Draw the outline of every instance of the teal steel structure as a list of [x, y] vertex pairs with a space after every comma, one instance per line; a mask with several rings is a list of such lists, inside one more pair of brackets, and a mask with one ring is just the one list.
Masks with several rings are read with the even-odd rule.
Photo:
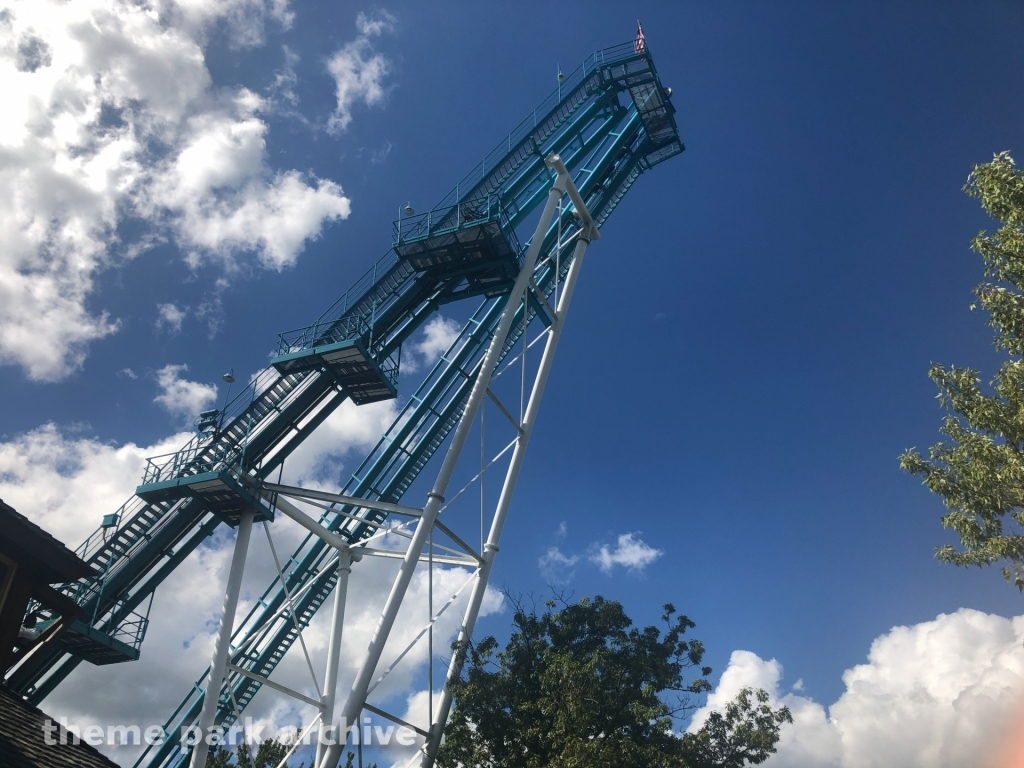
[[[430, 211], [400, 219], [393, 227], [391, 247], [352, 288], [308, 326], [281, 334], [273, 362], [216, 414], [204, 414], [202, 428], [181, 451], [150, 459], [138, 492], [78, 548], [96, 575], [63, 588], [83, 609], [83, 615], [65, 635], [62, 648], [24, 661], [6, 683], [33, 702], [39, 702], [83, 660], [102, 665], [137, 659], [148, 622], [148, 607], [159, 584], [221, 525], [237, 525], [244, 515], [272, 521], [275, 504], [265, 503], [265, 488], [279, 472], [285, 459], [347, 398], [358, 405], [396, 397], [402, 345], [440, 306], [474, 297], [480, 302], [458, 339], [406, 401], [397, 418], [342, 489], [346, 497], [397, 504], [458, 423], [529, 246], [519, 240], [528, 218], [546, 199], [554, 175], [544, 159], [554, 153], [562, 159], [597, 226], [602, 226], [642, 172], [683, 151], [671, 101], [646, 47], [632, 42], [595, 52]], [[339, 576], [333, 549], [311, 533], [289, 558], [285, 576], [268, 587], [232, 635], [232, 670], [219, 696], [215, 721], [224, 727], [233, 724], [333, 590]], [[515, 319], [501, 349], [499, 364], [508, 364], [517, 342], [533, 324], [551, 326], [556, 287], [569, 271], [573, 259], [543, 258], [532, 275], [533, 287], [515, 309]], [[389, 512], [350, 504], [326, 503], [319, 523], [356, 547], [383, 527]], [[206, 694], [209, 669], [192, 687], [164, 726], [171, 735], [196, 722]], [[555, 254], [558, 238], [580, 233], [581, 221], [571, 205], [560, 212], [543, 237], [540, 255]], [[147, 749], [136, 766], [181, 766], [190, 752], [173, 738]]]

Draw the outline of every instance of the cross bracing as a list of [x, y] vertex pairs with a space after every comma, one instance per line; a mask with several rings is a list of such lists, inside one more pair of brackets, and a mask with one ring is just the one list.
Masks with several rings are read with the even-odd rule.
[[[78, 551], [94, 568], [96, 576], [64, 588], [84, 609], [61, 650], [25, 661], [6, 682], [35, 701], [41, 700], [83, 660], [106, 664], [137, 658], [146, 629], [145, 607], [164, 578], [221, 525], [272, 519], [289, 505], [287, 488], [270, 483], [290, 453], [348, 397], [358, 404], [395, 396], [402, 344], [441, 305], [476, 296], [480, 303], [453, 346], [432, 369], [336, 499], [321, 500], [318, 526], [357, 550], [389, 528], [399, 530], [397, 505], [459, 424], [482, 376], [495, 380], [522, 356], [523, 386], [518, 416], [486, 386], [486, 395], [519, 431], [512, 462], [521, 460], [526, 381], [525, 342], [550, 341], [558, 324], [559, 288], [571, 280], [576, 246], [589, 242], [580, 210], [600, 228], [641, 173], [682, 150], [668, 92], [660, 83], [649, 52], [628, 44], [594, 53], [432, 210], [395, 223], [392, 246], [359, 282], [309, 326], [282, 334], [274, 363], [234, 397], [216, 422], [175, 454], [151, 459], [138, 493], [117, 512], [117, 526], [101, 528]], [[311, 532], [233, 633], [228, 670], [213, 717], [219, 725], [233, 724], [267, 679], [338, 584], [343, 558], [322, 536]], [[529, 215], [548, 200], [556, 174], [544, 159], [559, 156], [579, 197], [524, 243], [521, 230]], [[430, 539], [430, 560], [476, 564], [479, 577], [485, 556], [438, 522], [457, 555]], [[200, 718], [209, 671], [191, 689], [165, 726], [169, 733]], [[188, 757], [173, 739], [142, 756], [139, 765], [179, 765]], [[510, 300], [530, 246], [536, 254], [526, 291]], [[491, 370], [482, 366], [507, 309], [510, 325], [499, 337]], [[423, 522], [413, 514], [404, 525], [412, 531]]]

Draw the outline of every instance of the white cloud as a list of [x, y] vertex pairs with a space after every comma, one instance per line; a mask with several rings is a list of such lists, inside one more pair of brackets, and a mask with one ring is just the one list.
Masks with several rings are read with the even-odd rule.
[[[648, 545], [639, 536], [639, 532], [629, 532], [618, 536], [616, 545], [610, 549], [607, 545], [592, 543], [587, 550], [586, 560], [599, 567], [603, 573], [610, 574], [616, 566], [622, 566], [631, 571], [639, 573], [664, 553]], [[574, 566], [580, 561], [582, 555], [565, 553], [557, 546], [549, 548], [538, 560], [538, 566], [544, 579], [552, 584], [565, 584], [571, 581], [575, 576]], [[562, 521], [554, 533], [557, 538], [564, 539], [567, 534], [566, 522]]]
[[217, 397], [217, 386], [213, 384], [204, 384], [181, 378], [181, 374], [188, 371], [188, 365], [168, 365], [157, 371], [157, 381], [161, 391], [154, 400], [172, 415], [180, 418], [187, 423], [200, 413], [213, 405]]
[[387, 11], [381, 11], [372, 16], [368, 16], [362, 13], [358, 14], [356, 22], [357, 27], [361, 35], [365, 37], [379, 36], [384, 33], [391, 33], [394, 29], [395, 17]]
[[312, 178], [293, 170], [270, 175], [265, 165], [265, 122], [255, 114], [263, 107], [263, 99], [245, 90], [219, 112], [207, 112], [190, 121], [189, 138], [182, 143], [180, 153], [159, 168], [160, 183], [151, 186], [145, 210], [151, 218], [164, 220], [173, 230], [179, 243], [189, 251], [186, 260], [193, 268], [213, 260], [232, 271], [240, 253], [255, 251], [259, 265], [279, 271], [295, 263], [307, 239], [317, 239], [325, 222], [349, 217], [350, 204], [338, 185], [328, 180]]
[[896, 627], [873, 641], [867, 662], [844, 672], [845, 693], [827, 709], [808, 697], [792, 693], [779, 695], [783, 669], [776, 660], [765, 661], [748, 651], [735, 651], [717, 687], [694, 717], [690, 730], [698, 728], [712, 710], [720, 710], [744, 685], [767, 689], [775, 703], [789, 706], [795, 719], [792, 726], [784, 726], [777, 754], [764, 764], [781, 768], [959, 768], [985, 764], [1009, 729], [1009, 719], [1017, 714], [1024, 688], [1024, 615], [1011, 619], [967, 609], [912, 626]]
[[383, 101], [385, 93], [382, 81], [390, 73], [391, 64], [382, 54], [374, 52], [372, 38], [393, 30], [395, 19], [388, 11], [381, 11], [370, 18], [361, 12], [357, 18], [358, 37], [347, 44], [331, 56], [327, 63], [328, 70], [336, 82], [336, 108], [328, 123], [328, 130], [335, 132], [342, 131], [351, 123], [353, 106], [360, 101], [370, 107]]
[[423, 327], [423, 339], [414, 346], [416, 350], [425, 360], [432, 362], [443, 353], [448, 350], [458, 337], [462, 329], [461, 325], [452, 319], [437, 314]]
[[180, 332], [183, 321], [188, 313], [189, 307], [180, 308], [173, 303], [157, 304], [158, 316], [156, 323], [156, 328], [158, 332], [165, 329], [172, 334]]
[[391, 142], [387, 141], [377, 149], [372, 151], [370, 154], [370, 162], [374, 164], [380, 164], [385, 162], [390, 153], [393, 148]]
[[283, 29], [288, 29], [294, 21], [294, 14], [289, 8], [289, 0], [272, 0], [268, 2], [261, 0], [163, 0], [153, 4], [165, 17], [171, 19], [172, 23], [198, 38], [209, 36], [211, 27], [221, 22], [232, 47], [253, 47], [263, 44], [265, 37], [265, 22], [268, 17], [274, 19]]
[[[285, 61], [284, 65], [276, 74], [273, 82], [269, 90], [270, 98], [276, 100], [286, 101], [292, 109], [298, 105], [299, 98], [295, 91], [298, 81], [295, 68], [301, 57], [288, 46], [282, 46], [282, 51]], [[305, 121], [299, 113], [289, 110], [288, 114]]]
[[146, 458], [174, 451], [191, 436], [186, 433], [175, 434], [150, 446], [140, 446], [132, 443], [116, 446], [101, 442], [94, 438], [69, 436], [50, 423], [0, 444], [0, 498], [37, 523], [73, 549], [99, 526], [102, 517], [117, 510], [141, 481]]
[[617, 545], [610, 550], [606, 545], [602, 545], [588, 558], [599, 566], [603, 573], [611, 573], [615, 565], [621, 565], [632, 571], [641, 571], [664, 553], [660, 550], [656, 549], [648, 545], [639, 538], [637, 533], [626, 533], [618, 536]]
[[410, 344], [402, 362], [403, 372], [410, 373], [418, 371], [423, 366], [432, 366], [446, 350], [458, 339], [463, 327], [455, 320], [438, 314], [431, 318], [423, 327], [417, 340]]
[[[0, 122], [0, 296], [0, 351], [6, 361], [21, 365], [32, 380], [59, 380], [82, 365], [90, 343], [118, 331], [118, 321], [101, 310], [87, 307], [98, 274], [168, 239], [183, 247], [192, 266], [212, 261], [233, 271], [250, 252], [258, 266], [279, 270], [294, 263], [307, 240], [317, 237], [327, 223], [349, 216], [349, 201], [335, 182], [268, 166], [264, 98], [245, 89], [216, 87], [206, 66], [204, 46], [221, 33], [236, 45], [260, 45], [268, 18], [285, 28], [292, 22], [287, 0], [83, 0], [70, 4], [53, 0], [11, 2], [0, 16], [0, 78], [5, 100]], [[120, 225], [128, 219], [143, 223], [139, 238], [129, 241]], [[375, 78], [367, 73], [365, 98], [373, 100]]]
[[578, 555], [566, 556], [557, 546], [548, 548], [545, 554], [538, 559], [538, 565], [545, 580], [551, 584], [562, 584], [567, 583], [576, 575], [573, 566], [580, 560]]
[[357, 406], [350, 400], [346, 400], [289, 456], [285, 463], [283, 476], [286, 483], [337, 492], [345, 485], [354, 466], [349, 466], [345, 463], [356, 454], [364, 454], [377, 443], [381, 436], [397, 417], [398, 413], [395, 399]]
[[[177, 568], [157, 591], [150, 614], [151, 623], [139, 662], [102, 667], [83, 664], [42, 704], [53, 717], [65, 716], [79, 725], [122, 723], [145, 725], [164, 722], [208, 663], [223, 595], [234, 535], [224, 527]], [[180, 433], [147, 448], [129, 444], [118, 447], [60, 432], [52, 423], [0, 444], [0, 497], [73, 548], [97, 527], [102, 516], [117, 509], [139, 483], [145, 457], [175, 449], [190, 437]], [[348, 598], [346, 630], [338, 690], [341, 701], [351, 684], [398, 567], [397, 561], [366, 557], [354, 566]], [[426, 644], [422, 640], [374, 693], [370, 700], [405, 715], [418, 726], [426, 723], [427, 710], [417, 692], [424, 687]], [[390, 664], [427, 622], [427, 573], [421, 568], [415, 575], [384, 655], [382, 670]], [[276, 573], [262, 525], [255, 528], [247, 560], [238, 617], [244, 617]], [[245, 713], [269, 727], [267, 733], [311, 717], [312, 711], [264, 688]], [[334, 426], [332, 451], [338, 455], [366, 444], [374, 429], [374, 417], [359, 425], [355, 414], [347, 413]], [[274, 680], [312, 696], [316, 695], [300, 648], [296, 644], [272, 675]], [[331, 610], [327, 604], [303, 635], [322, 685]], [[467, 589], [435, 624], [434, 647], [443, 657], [453, 639], [466, 604]], [[433, 576], [435, 612], [466, 581], [467, 569], [436, 567]], [[287, 557], [306, 533], [284, 517], [270, 525], [279, 557]], [[481, 616], [502, 610], [502, 594], [488, 589]], [[107, 751], [124, 765], [133, 763], [138, 750], [125, 747]], [[348, 443], [342, 423], [355, 427], [355, 439]], [[322, 465], [315, 454], [306, 458], [306, 467]], [[392, 546], [405, 541], [394, 537], [381, 545]]]

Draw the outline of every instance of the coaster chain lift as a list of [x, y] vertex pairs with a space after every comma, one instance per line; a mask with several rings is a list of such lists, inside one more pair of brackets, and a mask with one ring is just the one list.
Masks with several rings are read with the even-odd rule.
[[[219, 413], [202, 414], [197, 435], [176, 453], [150, 459], [138, 492], [78, 548], [96, 575], [63, 588], [85, 610], [56, 651], [26, 656], [5, 682], [37, 704], [83, 660], [102, 665], [137, 659], [149, 619], [142, 611], [161, 582], [223, 523], [239, 527], [215, 663], [220, 695], [206, 703], [209, 669], [196, 683], [163, 728], [170, 735], [193, 725], [230, 727], [264, 684], [318, 705], [322, 727], [331, 725], [344, 607], [344, 589], [353, 561], [365, 554], [402, 558], [402, 565], [365, 661], [341, 712], [349, 724], [365, 709], [396, 719], [366, 701], [380, 656], [415, 566], [421, 559], [474, 568], [469, 606], [461, 624], [460, 639], [471, 636], [529, 436], [585, 249], [641, 173], [683, 151], [668, 90], [660, 82], [648, 49], [636, 50], [633, 42], [595, 52], [431, 211], [397, 221], [391, 250], [310, 326], [282, 334], [274, 360]], [[442, 305], [472, 297], [481, 298], [480, 306], [339, 494], [326, 494], [272, 483], [286, 458], [348, 397], [358, 405], [396, 397], [402, 345]], [[448, 483], [471, 425], [485, 398], [489, 398], [516, 428], [511, 459], [486, 543], [478, 553], [438, 520]], [[234, 625], [231, 595], [237, 589], [252, 524], [271, 522], [279, 510], [311, 531], [241, 623]], [[270, 674], [338, 584], [325, 690], [314, 700], [268, 680]], [[445, 459], [424, 508], [398, 504], [433, 455], [450, 438]], [[523, 373], [519, 419], [497, 398], [488, 384], [521, 358]], [[147, 749], [135, 765], [178, 766], [206, 750], [183, 748], [175, 736]], [[444, 685], [417, 760], [431, 765], [452, 700]], [[546, 342], [526, 407], [526, 348]], [[374, 540], [397, 534], [412, 538], [404, 552], [370, 547]], [[545, 205], [534, 235], [522, 246], [516, 233], [540, 205]], [[312, 520], [288, 498], [321, 506], [320, 519]], [[334, 768], [340, 748], [317, 754], [320, 768]], [[439, 548], [433, 539], [437, 529], [455, 546]], [[534, 323], [543, 329], [531, 343], [527, 334]], [[410, 518], [407, 524], [390, 525], [394, 515]]]

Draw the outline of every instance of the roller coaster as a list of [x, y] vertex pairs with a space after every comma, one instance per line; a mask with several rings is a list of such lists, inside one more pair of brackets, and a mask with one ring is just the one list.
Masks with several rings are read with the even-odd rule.
[[[62, 587], [82, 612], [54, 646], [25, 656], [4, 683], [33, 703], [40, 702], [83, 661], [100, 665], [138, 660], [147, 629], [154, 592], [169, 575], [222, 526], [238, 527], [218, 646], [211, 667], [190, 688], [163, 728], [170, 735], [191, 727], [232, 726], [263, 687], [278, 688], [318, 708], [321, 728], [332, 723], [340, 646], [348, 573], [363, 556], [393, 557], [402, 561], [365, 660], [340, 713], [351, 724], [366, 710], [400, 721], [366, 700], [379, 678], [381, 653], [414, 571], [424, 563], [466, 567], [471, 590], [459, 637], [471, 638], [519, 471], [585, 251], [636, 180], [649, 169], [683, 151], [669, 89], [662, 84], [643, 40], [597, 51], [572, 73], [559, 76], [558, 86], [430, 211], [401, 217], [393, 226], [390, 249], [347, 291], [310, 325], [281, 334], [273, 361], [221, 409], [201, 414], [193, 438], [176, 453], [149, 459], [138, 491], [76, 550], [93, 568], [93, 576]], [[441, 307], [470, 298], [479, 302], [453, 344], [399, 409], [398, 416], [337, 494], [282, 485], [279, 479], [285, 460], [348, 398], [357, 406], [397, 398], [402, 346]], [[498, 457], [509, 463], [488, 535], [477, 550], [443, 520], [448, 485], [470, 429], [486, 400], [500, 412], [513, 440], [474, 479], [479, 481]], [[238, 584], [252, 525], [284, 513], [310, 532], [241, 622], [233, 622]], [[271, 674], [334, 592], [334, 615], [325, 687], [314, 700], [268, 680]], [[169, 739], [144, 751], [136, 766], [203, 765], [206, 749]], [[452, 701], [446, 684], [440, 691], [416, 760], [431, 766]], [[404, 496], [439, 451], [445, 458], [423, 506], [403, 505]], [[495, 381], [514, 365], [522, 365], [520, 404], [508, 405], [497, 396]], [[333, 768], [342, 754], [337, 746], [318, 750], [317, 765]], [[541, 344], [531, 387], [527, 381], [527, 351]], [[36, 604], [37, 627], [58, 619]], [[381, 545], [384, 540], [406, 542], [399, 550]], [[451, 660], [446, 676], [459, 675], [457, 660]]]

